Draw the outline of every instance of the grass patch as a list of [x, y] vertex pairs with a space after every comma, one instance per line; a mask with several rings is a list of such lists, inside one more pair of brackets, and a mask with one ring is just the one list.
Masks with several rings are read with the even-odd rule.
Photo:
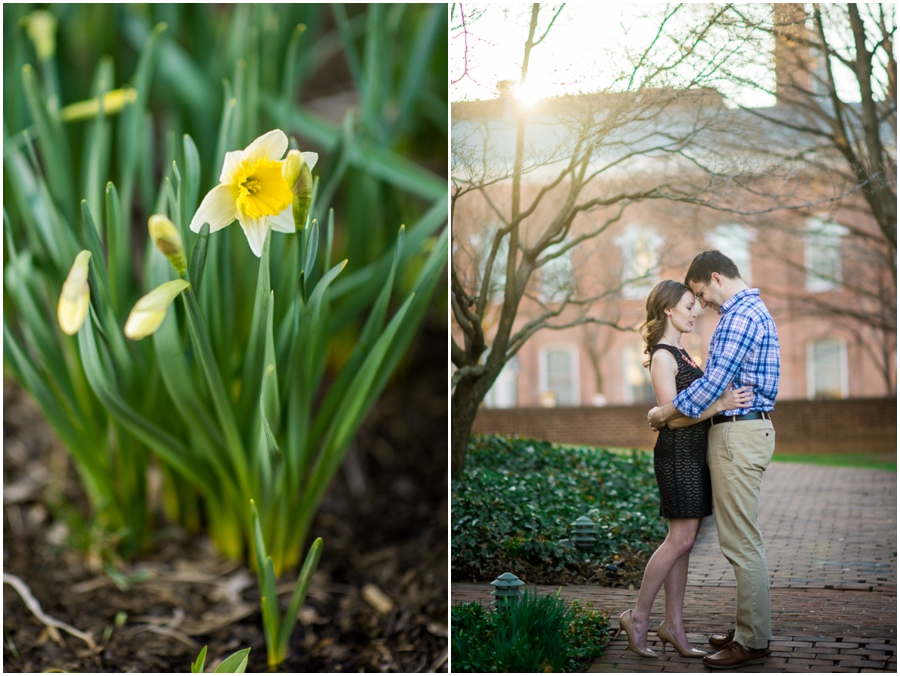
[[451, 662], [454, 672], [467, 673], [504, 672], [509, 673], [582, 672], [589, 661], [602, 655], [609, 633], [608, 615], [593, 609], [592, 604], [579, 601], [567, 601], [556, 595], [539, 595], [536, 590], [526, 590], [525, 595], [506, 612], [495, 614], [477, 602], [454, 605], [451, 610]]
[[843, 453], [821, 454], [784, 454], [776, 453], [773, 457], [773, 462], [787, 462], [828, 466], [862, 468], [887, 470], [896, 472], [897, 467], [895, 454], [887, 453], [882, 454], [868, 453]]
[[[861, 453], [785, 454], [776, 452], [772, 460], [776, 462], [787, 462], [827, 466], [877, 469], [897, 471], [896, 453]], [[648, 451], [625, 448], [600, 447], [588, 447], [613, 453], [622, 456], [629, 456], [634, 453], [647, 453], [652, 459], [652, 451]], [[555, 444], [560, 448], [566, 449], [585, 448], [576, 444]]]

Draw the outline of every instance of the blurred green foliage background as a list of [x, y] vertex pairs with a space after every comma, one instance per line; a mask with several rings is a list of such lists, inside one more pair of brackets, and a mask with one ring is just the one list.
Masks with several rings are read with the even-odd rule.
[[[35, 127], [22, 78], [23, 64], [34, 64], [44, 87], [60, 108], [93, 96], [101, 69], [111, 73], [106, 90], [132, 84], [141, 50], [154, 28], [165, 23], [158, 40], [143, 119], [129, 131], [140, 136], [132, 221], [142, 229], [159, 196], [160, 180], [180, 151], [182, 133], [190, 133], [202, 158], [217, 158], [202, 164], [201, 195], [216, 183], [223, 151], [243, 147], [260, 134], [278, 126], [297, 140], [301, 149], [320, 152], [319, 173], [329, 178], [321, 188], [319, 205], [336, 207], [335, 256], [349, 258], [347, 277], [387, 251], [401, 223], [412, 225], [427, 207], [446, 197], [447, 129], [447, 91], [446, 8], [442, 5], [339, 5], [290, 3], [242, 5], [158, 4], [4, 4], [4, 128], [14, 144], [21, 145], [21, 131]], [[42, 60], [28, 34], [28, 15], [44, 7], [57, 21], [52, 55]], [[68, 160], [75, 167], [85, 167], [90, 120], [65, 124]], [[80, 197], [93, 201], [87, 186], [73, 186], [72, 199], [59, 205], [67, 215], [76, 216]], [[122, 193], [123, 154], [111, 153], [107, 174]], [[225, 149], [218, 136], [223, 114], [233, 114], [233, 135]], [[9, 213], [17, 207], [4, 200]]]

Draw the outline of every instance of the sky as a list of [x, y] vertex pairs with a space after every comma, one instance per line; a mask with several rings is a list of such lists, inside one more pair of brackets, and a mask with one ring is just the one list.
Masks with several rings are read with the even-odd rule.
[[[533, 49], [526, 86], [517, 96], [526, 103], [537, 98], [607, 89], [627, 63], [625, 56], [628, 51], [637, 53], [653, 42], [668, 5], [649, 3], [604, 3], [570, 3], [565, 6], [550, 30], [546, 40]], [[451, 100], [496, 99], [498, 81], [506, 79], [519, 81], [532, 4], [511, 3], [506, 5], [490, 4], [479, 17], [473, 5], [463, 5], [469, 30], [463, 37], [459, 3], [453, 9], [450, 49]], [[716, 86], [725, 95], [741, 105], [757, 107], [774, 105], [774, 97], [764, 92], [720, 82]], [[768, 61], [767, 67], [757, 66], [746, 72], [746, 76], [769, 90], [774, 89], [773, 59], [766, 54], [759, 61]], [[705, 13], [712, 5], [694, 4], [681, 11], [685, 18], [670, 23], [676, 30], [688, 26], [691, 11]], [[543, 5], [539, 33], [546, 27], [556, 6]], [[768, 12], [768, 5], [760, 3], [752, 6], [756, 11]], [[678, 75], [689, 80], [693, 74], [685, 70]], [[469, 57], [467, 75], [463, 55], [467, 52]], [[666, 47], [662, 39], [657, 46]]]

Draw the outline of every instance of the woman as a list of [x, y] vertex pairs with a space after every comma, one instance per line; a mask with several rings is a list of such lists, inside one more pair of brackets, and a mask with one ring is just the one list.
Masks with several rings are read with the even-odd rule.
[[[661, 430], [654, 451], [654, 466], [661, 499], [660, 515], [669, 520], [669, 534], [648, 562], [635, 608], [620, 615], [620, 632], [625, 630], [631, 650], [644, 657], [659, 657], [646, 645], [651, 607], [661, 587], [665, 585], [665, 619], [656, 631], [665, 651], [666, 643], [671, 643], [684, 657], [701, 657], [707, 653], [690, 646], [683, 627], [682, 613], [689, 559], [702, 519], [712, 513], [712, 495], [709, 471], [706, 463], [708, 418], [722, 411], [749, 406], [752, 395], [749, 387], [727, 391], [696, 420], [682, 416], [670, 421], [667, 428]], [[646, 301], [646, 318], [640, 329], [650, 359], [643, 365], [649, 368], [654, 391], [659, 405], [670, 401], [704, 373], [681, 346], [681, 335], [692, 331], [696, 316], [694, 295], [689, 287], [673, 280], [663, 280], [653, 288]]]

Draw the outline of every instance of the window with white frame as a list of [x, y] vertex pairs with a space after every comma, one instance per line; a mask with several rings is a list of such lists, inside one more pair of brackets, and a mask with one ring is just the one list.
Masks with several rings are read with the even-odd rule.
[[658, 268], [661, 248], [664, 243], [663, 238], [651, 227], [638, 225], [629, 228], [615, 240], [621, 250], [623, 263], [622, 268], [623, 296], [635, 300], [644, 300], [658, 280]]
[[745, 226], [737, 223], [726, 223], [715, 228], [708, 238], [712, 246], [730, 258], [737, 266], [743, 281], [750, 285], [752, 279], [751, 256], [751, 246], [756, 238], [756, 233]]
[[842, 281], [841, 240], [848, 232], [847, 228], [836, 223], [824, 221], [817, 218], [810, 218], [807, 222], [807, 229], [805, 247], [806, 290], [815, 293], [827, 292], [840, 288]]
[[848, 397], [848, 380], [846, 346], [846, 341], [838, 339], [823, 339], [807, 344], [807, 376], [808, 398], [813, 399], [839, 399]]
[[[567, 294], [575, 290], [574, 266], [571, 248], [546, 262], [540, 269], [540, 291], [542, 299], [547, 302], [560, 302], [564, 300]], [[565, 247], [565, 241], [546, 247], [542, 257], [552, 256]]]
[[656, 403], [656, 398], [653, 389], [649, 369], [642, 365], [648, 359], [644, 349], [644, 343], [632, 343], [624, 349], [623, 362], [626, 400], [632, 403]]
[[517, 356], [513, 356], [506, 363], [484, 399], [485, 406], [489, 408], [515, 408], [518, 404], [517, 388], [518, 384], [519, 361]]
[[540, 352], [540, 380], [541, 394], [548, 392], [554, 392], [556, 406], [576, 406], [580, 404], [580, 387], [579, 378], [578, 351], [576, 347], [569, 345], [559, 345], [550, 347], [542, 348]]

